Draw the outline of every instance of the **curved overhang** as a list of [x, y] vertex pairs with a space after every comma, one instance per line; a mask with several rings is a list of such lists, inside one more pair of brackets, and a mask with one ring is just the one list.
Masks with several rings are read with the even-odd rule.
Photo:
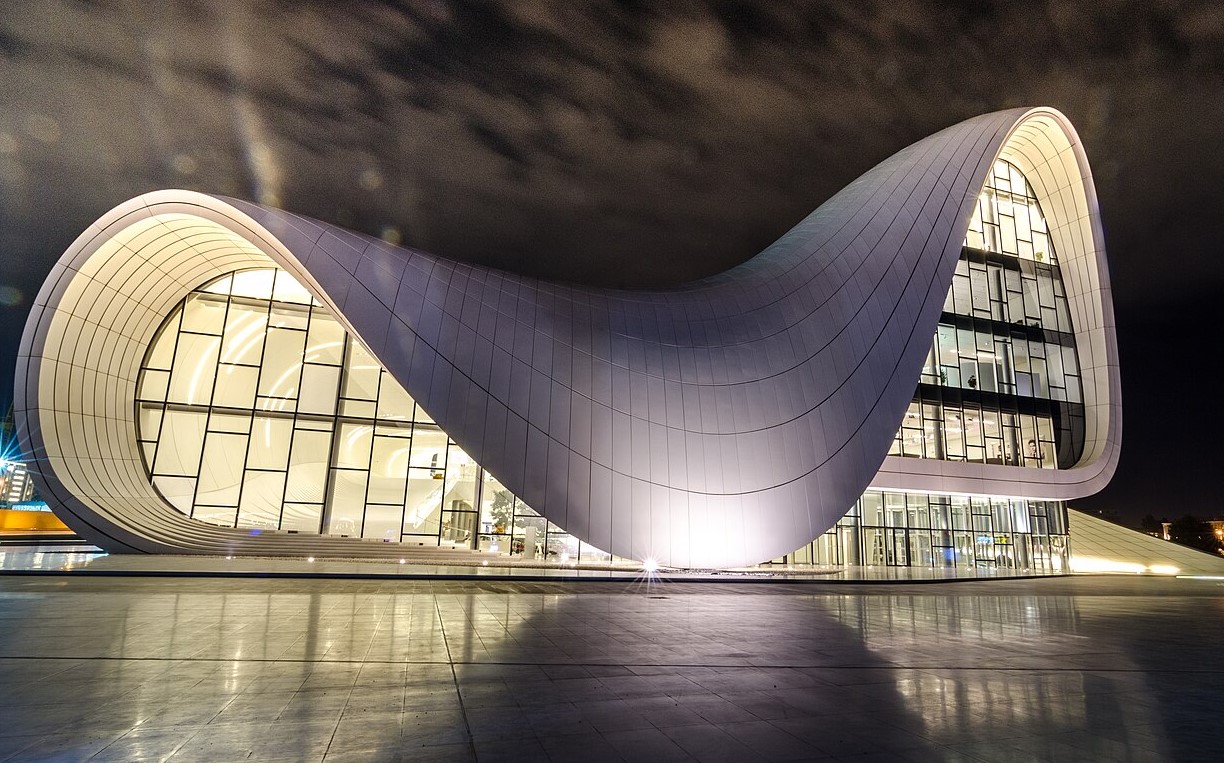
[[722, 274], [671, 290], [605, 290], [548, 283], [397, 247], [279, 210], [185, 191], [154, 192], [118, 206], [83, 233], [59, 261], [32, 308], [17, 365], [17, 421], [44, 493], [71, 528], [112, 551], [199, 553], [387, 555], [396, 551], [356, 540], [217, 527], [189, 519], [170, 506], [149, 483], [136, 442], [134, 399], [140, 362], [162, 319], [193, 289], [225, 272], [272, 263], [288, 271], [325, 304], [461, 447], [532, 507], [568, 531], [614, 554], [685, 567], [732, 567], [778, 557], [831, 527], [875, 477], [912, 393], [960, 253], [972, 205], [996, 157], [1003, 155], [1027, 173], [1051, 221], [1083, 358], [1089, 434], [1083, 461], [1068, 473], [992, 467], [945, 473], [948, 462], [887, 462], [890, 487], [1016, 494], [1018, 482], [1041, 480], [1019, 494], [1071, 498], [1102, 486], [1115, 466], [1120, 416], [1113, 323], [1096, 206], [1086, 162], [1067, 120], [1051, 109], [1001, 111], [959, 123], [898, 153], [851, 184], [755, 258]]
[[872, 483], [872, 488], [1018, 497], [1061, 501], [1095, 494], [1113, 477], [1120, 454], [1122, 417], [1119, 365], [1108, 265], [1096, 192], [1087, 158], [1077, 132], [1063, 114], [1050, 108], [1029, 109], [1017, 120], [998, 149], [996, 157], [1014, 164], [1028, 179], [1041, 204], [1058, 257], [1072, 322], [1081, 370], [1085, 405], [1085, 446], [1080, 460], [1070, 469], [1057, 471], [965, 462], [887, 457]]

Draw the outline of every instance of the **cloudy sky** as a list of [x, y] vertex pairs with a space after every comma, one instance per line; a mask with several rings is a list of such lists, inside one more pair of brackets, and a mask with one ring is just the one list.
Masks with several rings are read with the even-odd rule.
[[1224, 3], [1174, 0], [963, 4], [895, 0], [836, 3], [730, 2], [346, 2], [10, 2], [0, 16], [0, 400], [10, 401], [12, 361], [29, 303], [56, 258], [89, 223], [113, 206], [146, 190], [180, 187], [253, 199], [451, 257], [567, 281], [624, 286], [671, 284], [722, 270], [753, 255], [855, 177], [899, 149], [960, 119], [1009, 106], [1051, 105], [1064, 111], [1081, 132], [1094, 170], [1110, 254], [1123, 364], [1125, 435], [1121, 472], [1107, 492], [1080, 505], [1135, 515], [1224, 514], [1213, 476], [1224, 459], [1224, 417], [1219, 390], [1224, 367]]

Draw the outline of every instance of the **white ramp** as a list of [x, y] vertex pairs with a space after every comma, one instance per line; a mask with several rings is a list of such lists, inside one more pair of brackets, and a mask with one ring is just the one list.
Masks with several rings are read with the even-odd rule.
[[1206, 575], [1224, 575], [1224, 557], [1196, 550], [1123, 527], [1071, 508], [1068, 512], [1068, 522], [1071, 541], [1071, 567], [1073, 572], [1148, 572], [1160, 574]]

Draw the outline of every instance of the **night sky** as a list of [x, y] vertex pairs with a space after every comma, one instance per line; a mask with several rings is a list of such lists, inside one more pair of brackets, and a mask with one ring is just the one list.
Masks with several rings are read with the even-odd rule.
[[751, 257], [855, 177], [906, 145], [972, 115], [1015, 106], [1048, 105], [1064, 111], [1080, 132], [1094, 171], [1111, 265], [1123, 373], [1124, 441], [1120, 470], [1105, 493], [1071, 505], [1138, 517], [1224, 514], [1218, 484], [1224, 453], [1224, 5], [1216, 2], [968, 3], [961, 10], [910, 0], [807, 3], [469, 2], [9, 2], [0, 16], [0, 402], [9, 407], [13, 359], [30, 302], [56, 259], [88, 224], [116, 204], [148, 190], [179, 187], [252, 199], [442, 255], [544, 277], [599, 285], [659, 286], [712, 274]]

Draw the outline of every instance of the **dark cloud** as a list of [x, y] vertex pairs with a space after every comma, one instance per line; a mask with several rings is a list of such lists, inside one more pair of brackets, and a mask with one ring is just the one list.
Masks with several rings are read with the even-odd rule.
[[[1213, 214], [1224, 202], [1224, 7], [1215, 2], [949, 3], [897, 0], [835, 3], [687, 2], [329, 2], [114, 2], [11, 2], [0, 19], [0, 285], [24, 296], [19, 307], [0, 307], [0, 374], [7, 378], [26, 308], [57, 255], [99, 214], [135, 194], [163, 187], [183, 187], [259, 200], [377, 235], [393, 227], [407, 244], [462, 259], [554, 278], [615, 285], [658, 285], [703, 276], [745, 260], [874, 163], [948, 124], [982, 112], [1018, 105], [1052, 105], [1066, 112], [1081, 132], [1096, 174], [1122, 327], [1136, 328], [1193, 306], [1199, 316], [1224, 295], [1224, 263]], [[1163, 391], [1136, 342], [1122, 339], [1129, 421], [1143, 423]], [[1199, 351], [1186, 372], [1218, 379], [1224, 353], [1204, 319], [1168, 324]], [[1127, 435], [1126, 452], [1144, 454], [1224, 424], [1224, 415], [1212, 411], [1150, 443]], [[1224, 455], [1218, 439], [1203, 438], [1179, 477], [1197, 485], [1190, 471]]]

